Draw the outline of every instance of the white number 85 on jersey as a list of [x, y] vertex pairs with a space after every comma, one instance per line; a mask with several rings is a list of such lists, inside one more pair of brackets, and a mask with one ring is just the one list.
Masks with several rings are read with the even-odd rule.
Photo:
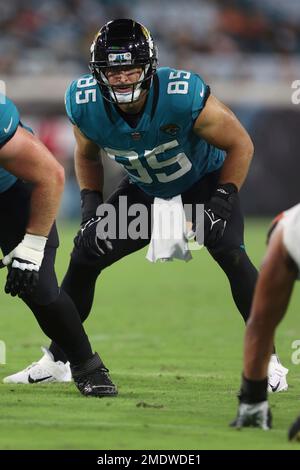
[[[185, 153], [181, 152], [163, 161], [158, 161], [157, 155], [174, 148], [180, 145], [177, 140], [173, 140], [173, 141], [162, 144], [151, 150], [145, 150], [144, 155], [150, 168], [154, 170], [157, 180], [161, 183], [167, 183], [175, 180], [181, 177], [185, 174], [192, 168], [192, 164]], [[117, 150], [105, 147], [104, 149], [108, 156], [124, 166], [125, 169], [130, 173], [134, 170], [137, 174], [137, 176], [133, 175], [135, 179], [143, 183], [149, 184], [153, 183], [153, 180], [146, 168], [143, 165], [137, 152], [131, 151], [125, 151]], [[179, 168], [172, 173], [168, 174], [162, 170], [175, 163], [179, 164]]]

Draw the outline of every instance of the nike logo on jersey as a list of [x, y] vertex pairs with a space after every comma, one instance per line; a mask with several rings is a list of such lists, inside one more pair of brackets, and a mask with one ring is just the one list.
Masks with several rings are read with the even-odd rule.
[[203, 84], [202, 83], [202, 88], [200, 93], [200, 97], [203, 98], [205, 92], [205, 88]]
[[11, 116], [10, 122], [7, 128], [4, 128], [4, 132], [7, 133], [8, 133], [11, 128], [13, 122], [13, 118]]
[[28, 378], [28, 382], [31, 383], [38, 383], [46, 380], [52, 377], [53, 376], [48, 376], [38, 379], [33, 379], [29, 374]]

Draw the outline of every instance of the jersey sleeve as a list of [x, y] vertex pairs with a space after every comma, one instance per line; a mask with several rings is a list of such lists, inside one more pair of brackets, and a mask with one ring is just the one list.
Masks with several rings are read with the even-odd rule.
[[196, 73], [182, 70], [178, 70], [167, 68], [162, 68], [160, 71], [160, 77], [163, 81], [163, 87], [166, 91], [164, 95], [168, 107], [180, 122], [194, 122], [203, 109], [210, 94], [210, 88], [200, 76]]
[[210, 88], [199, 75], [195, 74], [194, 75], [194, 94], [192, 104], [192, 118], [193, 120], [197, 119], [197, 118], [205, 106], [207, 100], [210, 95]]
[[93, 140], [93, 130], [96, 126], [94, 122], [98, 122], [95, 116], [98, 107], [97, 96], [97, 82], [89, 73], [73, 81], [67, 89], [65, 95], [65, 107], [67, 115], [72, 124], [76, 126], [81, 132], [84, 135], [89, 139]]
[[76, 81], [73, 81], [69, 86], [66, 91], [65, 96], [65, 107], [67, 115], [69, 119], [73, 125], [77, 125], [74, 107], [74, 103], [76, 86]]
[[1, 95], [0, 98], [0, 146], [2, 146], [6, 143], [12, 138], [16, 131], [20, 122], [20, 118], [19, 113], [14, 103], [10, 99], [3, 95]]

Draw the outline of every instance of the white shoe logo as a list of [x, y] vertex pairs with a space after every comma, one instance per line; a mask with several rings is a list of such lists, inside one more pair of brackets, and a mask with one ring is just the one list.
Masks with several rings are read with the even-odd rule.
[[202, 83], [202, 89], [200, 93], [200, 97], [203, 98], [205, 89], [204, 85]]
[[270, 384], [269, 383], [271, 390], [272, 388], [272, 392], [275, 393], [279, 387], [280, 385], [280, 379], [277, 384], [273, 386]]
[[7, 128], [4, 128], [4, 132], [7, 133], [8, 133], [11, 128], [13, 122], [13, 118], [11, 116], [10, 122]]

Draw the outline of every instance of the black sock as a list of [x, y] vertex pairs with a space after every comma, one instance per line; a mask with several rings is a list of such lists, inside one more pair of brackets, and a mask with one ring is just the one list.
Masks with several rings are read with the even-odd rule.
[[239, 396], [240, 402], [250, 404], [262, 402], [267, 400], [267, 393], [268, 379], [266, 378], [262, 380], [256, 381], [248, 379], [243, 375], [242, 378], [242, 383], [241, 390]]
[[49, 347], [49, 349], [53, 356], [55, 362], [56, 361], [60, 361], [65, 363], [69, 360], [68, 359], [66, 355], [62, 349], [53, 341], [52, 341]]

